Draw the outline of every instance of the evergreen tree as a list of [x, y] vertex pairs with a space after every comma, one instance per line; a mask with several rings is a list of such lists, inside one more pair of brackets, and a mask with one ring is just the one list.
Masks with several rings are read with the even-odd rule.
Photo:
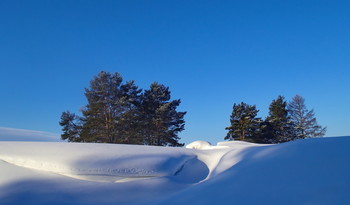
[[142, 90], [137, 87], [134, 83], [134, 81], [129, 81], [125, 84], [120, 87], [123, 95], [120, 101], [124, 108], [123, 112], [120, 116], [118, 126], [120, 142], [117, 143], [130, 144], [142, 144], [142, 140], [140, 139], [139, 130], [141, 129], [140, 122], [142, 121], [139, 110], [141, 105], [141, 94]]
[[313, 116], [315, 115], [313, 109], [309, 111], [306, 107], [304, 98], [298, 95], [296, 95], [288, 105], [288, 110], [290, 114], [291, 120], [293, 122], [294, 126], [294, 134], [296, 138], [296, 139], [300, 139], [314, 137], [320, 137], [324, 136], [326, 131], [326, 127], [323, 127], [317, 124], [317, 119]]
[[277, 140], [274, 134], [274, 129], [273, 124], [272, 124], [268, 121], [266, 119], [261, 123], [260, 128], [261, 126], [261, 131], [258, 136], [256, 143], [262, 143], [267, 144], [276, 143], [277, 141]]
[[233, 110], [232, 114], [230, 118], [231, 125], [225, 129], [228, 130], [227, 137], [226, 135], [225, 140], [231, 140], [235, 139], [253, 142], [256, 141], [259, 135], [261, 123], [261, 119], [256, 117], [257, 114], [259, 110], [257, 110], [255, 105], [252, 106], [247, 104], [243, 102], [237, 105], [235, 103], [233, 106]]
[[62, 141], [68, 139], [66, 140], [73, 142], [82, 142], [83, 140], [84, 139], [80, 137], [81, 129], [81, 120], [78, 116], [73, 113], [71, 113], [69, 111], [63, 112], [61, 116], [61, 121], [58, 123], [63, 127], [62, 130], [64, 132], [61, 136]]
[[179, 141], [178, 133], [184, 130], [185, 121], [183, 119], [186, 113], [187, 112], [179, 112], [175, 109], [180, 105], [181, 101], [179, 99], [177, 100], [170, 101], [171, 95], [169, 88], [161, 84], [154, 82], [150, 87], [150, 89], [145, 91], [142, 96], [142, 104], [140, 108], [141, 115], [143, 120], [141, 134], [145, 144], [149, 145], [166, 146], [164, 145], [173, 146], [183, 146], [183, 144], [177, 142]]
[[121, 100], [123, 96], [121, 89], [123, 79], [119, 73], [115, 73], [113, 74], [102, 71], [90, 82], [90, 89], [86, 88], [85, 93], [88, 103], [85, 107], [82, 113], [84, 117], [84, 123], [82, 135], [88, 142], [98, 142], [117, 143], [119, 134], [118, 125], [120, 115], [124, 112], [124, 108]]
[[265, 120], [265, 124], [264, 135], [265, 143], [277, 143], [290, 141], [293, 139], [293, 135], [292, 128], [293, 128], [292, 123], [289, 116], [287, 108], [287, 102], [285, 101], [283, 96], [278, 96], [277, 100], [273, 100], [269, 107], [269, 115]]
[[63, 140], [67, 139], [68, 141], [75, 142], [93, 142], [116, 143], [125, 143], [132, 142], [131, 138], [134, 136], [126, 130], [133, 130], [131, 127], [136, 114], [136, 107], [139, 103], [141, 90], [137, 88], [133, 81], [122, 84], [123, 79], [119, 73], [112, 74], [107, 72], [101, 71], [90, 83], [90, 88], [85, 90], [85, 95], [87, 99], [88, 103], [82, 111], [83, 117], [79, 117], [76, 115], [69, 112], [62, 113], [60, 124], [62, 127], [63, 134], [60, 136]]
[[178, 141], [180, 138], [176, 135], [184, 129], [184, 122], [183, 118], [186, 112], [177, 112], [176, 109], [180, 104], [180, 100], [176, 100], [170, 101], [170, 92], [168, 87], [155, 83], [152, 84], [150, 89], [141, 94], [142, 90], [137, 87], [133, 81], [129, 81], [123, 84], [123, 79], [119, 73], [112, 74], [107, 72], [101, 71], [90, 83], [90, 88], [85, 90], [85, 95], [87, 99], [88, 103], [82, 111], [83, 117], [79, 117], [76, 115], [67, 111], [62, 113], [60, 124], [63, 132], [60, 138], [73, 142], [94, 142], [113, 143], [138, 144], [182, 146]]

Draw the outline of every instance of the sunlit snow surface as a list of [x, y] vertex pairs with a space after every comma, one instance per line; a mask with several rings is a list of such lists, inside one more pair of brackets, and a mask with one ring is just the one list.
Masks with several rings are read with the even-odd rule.
[[350, 137], [339, 137], [303, 140], [277, 145], [261, 145], [242, 142], [223, 142], [214, 147], [207, 142], [199, 141], [190, 144], [185, 148], [179, 148], [127, 145], [92, 144], [42, 142], [0, 142], [0, 204], [73, 204], [208, 204], [318, 204], [350, 204]]

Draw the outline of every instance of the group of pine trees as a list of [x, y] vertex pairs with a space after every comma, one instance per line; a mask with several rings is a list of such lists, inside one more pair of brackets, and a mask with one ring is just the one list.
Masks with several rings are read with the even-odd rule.
[[249, 105], [243, 102], [239, 104], [234, 104], [232, 114], [230, 118], [231, 125], [225, 129], [228, 130], [225, 140], [240, 140], [259, 143], [280, 143], [300, 139], [315, 137], [323, 137], [326, 131], [326, 127], [318, 126], [313, 110], [308, 110], [306, 107], [304, 98], [296, 94], [289, 103], [286, 102], [283, 96], [279, 96], [277, 99], [273, 100], [269, 107], [269, 114], [264, 121], [256, 115], [260, 111], [257, 110], [255, 105]]
[[164, 146], [183, 146], [179, 141], [178, 133], [184, 130], [184, 117], [187, 112], [181, 112], [175, 111], [182, 101], [178, 100], [171, 100], [169, 88], [156, 82], [152, 83], [149, 89], [143, 91], [136, 86], [133, 80], [123, 83], [123, 77], [118, 73], [112, 73], [101, 71], [90, 83], [90, 88], [85, 90], [85, 95], [87, 99], [88, 103], [82, 110], [82, 117], [68, 111], [62, 113], [60, 123], [63, 133], [60, 138], [73, 142], [92, 142], [107, 143], [130, 144], [138, 144]]
[[[82, 117], [68, 111], [62, 113], [60, 123], [63, 133], [60, 138], [73, 142], [90, 142], [107, 143], [152, 145], [163, 146], [184, 146], [179, 141], [178, 133], [184, 130], [185, 123], [184, 118], [186, 112], [179, 112], [176, 110], [182, 101], [178, 100], [171, 100], [169, 88], [156, 82], [152, 83], [149, 89], [145, 90], [140, 89], [135, 85], [134, 81], [128, 81], [124, 83], [122, 76], [118, 73], [112, 73], [101, 71], [90, 83], [90, 88], [85, 88], [85, 93], [88, 103], [82, 110]], [[243, 102], [239, 104], [234, 104], [232, 114], [230, 118], [231, 125], [225, 129], [228, 130], [225, 140], [240, 140], [259, 143], [280, 143], [300, 139], [324, 136], [326, 128], [318, 125], [313, 110], [308, 110], [305, 105], [305, 100], [301, 96], [295, 95], [291, 102], [287, 103], [283, 96], [279, 96], [269, 105], [269, 115], [263, 120], [257, 116], [258, 112], [255, 105], [249, 105]]]

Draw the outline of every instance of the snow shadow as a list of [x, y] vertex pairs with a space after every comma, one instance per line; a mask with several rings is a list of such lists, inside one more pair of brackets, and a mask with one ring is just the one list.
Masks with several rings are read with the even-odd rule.
[[96, 158], [92, 157], [88, 159], [80, 160], [76, 162], [72, 165], [71, 174], [62, 174], [74, 178], [90, 181], [99, 182], [126, 182], [156, 177], [166, 177], [174, 181], [182, 183], [197, 183], [206, 178], [209, 173], [208, 167], [194, 155], [168, 155], [164, 154], [160, 155], [154, 154], [150, 154], [146, 155], [134, 155], [111, 157], [100, 157]]
[[209, 173], [209, 169], [205, 163], [201, 161], [196, 157], [187, 161], [175, 172], [173, 177], [170, 178], [178, 182], [188, 183], [192, 184], [200, 182], [205, 179], [206, 179]]
[[18, 205], [22, 204], [31, 205], [42, 205], [46, 204], [55, 205], [59, 205], [63, 204], [68, 205], [72, 204], [77, 204], [78, 199], [79, 197], [69, 193], [69, 190], [65, 190], [56, 183], [48, 181], [40, 180], [32, 180], [20, 181], [9, 184], [0, 188], [0, 205]]
[[10, 183], [6, 185], [0, 186], [0, 205], [19, 205], [23, 204], [28, 205], [105, 205], [128, 204], [129, 205], [153, 204], [153, 201], [157, 200], [160, 198], [165, 198], [172, 194], [176, 193], [188, 187], [190, 184], [178, 183], [173, 183], [165, 177], [153, 178], [149, 180], [125, 183], [99, 183], [81, 180], [77, 180], [60, 176], [52, 177], [54, 178], [40, 178], [17, 181]]

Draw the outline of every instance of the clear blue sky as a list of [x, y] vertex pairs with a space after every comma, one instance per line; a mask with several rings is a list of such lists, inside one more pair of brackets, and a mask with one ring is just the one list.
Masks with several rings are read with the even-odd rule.
[[255, 104], [260, 111], [258, 116], [266, 117], [269, 104], [279, 95], [284, 95], [289, 100], [296, 94], [302, 95], [306, 100], [307, 107], [315, 110], [319, 124], [328, 127], [327, 136], [350, 135], [350, 1], [297, 1], [253, 1], [249, 0], [213, 1], [200, 0], [118, 1], [60, 0], [28, 1], [0, 0], [0, 127], [27, 129], [61, 134], [61, 129], [58, 123], [62, 112], [68, 110], [79, 113], [79, 109], [85, 105], [84, 88], [89, 86], [89, 81], [101, 70], [121, 73], [125, 80], [134, 80], [142, 88], [147, 88], [151, 82], [157, 81], [170, 87], [173, 99], [179, 98], [183, 101], [179, 111], [188, 111], [186, 118], [186, 130], [180, 134], [184, 143], [200, 139], [212, 142], [222, 141], [226, 133], [224, 128], [228, 125], [233, 103], [245, 102], [249, 104]]

